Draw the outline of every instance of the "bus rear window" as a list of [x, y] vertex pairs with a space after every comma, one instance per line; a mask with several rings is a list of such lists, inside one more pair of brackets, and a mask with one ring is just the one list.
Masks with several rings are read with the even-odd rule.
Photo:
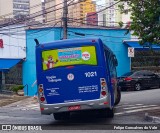
[[97, 65], [97, 61], [96, 54], [95, 46], [84, 46], [82, 47], [76, 47], [72, 48], [58, 49], [43, 51], [42, 52], [42, 58], [43, 66], [43, 70], [47, 70], [53, 68], [66, 66], [75, 65]]

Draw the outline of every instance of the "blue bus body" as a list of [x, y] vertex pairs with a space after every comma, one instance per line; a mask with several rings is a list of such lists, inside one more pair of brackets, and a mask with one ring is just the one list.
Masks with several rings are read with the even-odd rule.
[[[44, 114], [54, 114], [55, 119], [59, 119], [64, 113], [68, 112], [76, 111], [91, 110], [98, 109], [103, 110], [107, 109], [113, 112], [114, 105], [117, 98], [117, 90], [116, 69], [116, 65], [115, 63], [116, 59], [112, 51], [105, 46], [100, 39], [96, 38], [90, 38], [86, 39], [74, 39], [57, 41], [36, 46], [36, 65], [37, 75], [38, 97], [39, 97], [41, 113]], [[115, 73], [113, 75], [110, 69], [114, 69]]]

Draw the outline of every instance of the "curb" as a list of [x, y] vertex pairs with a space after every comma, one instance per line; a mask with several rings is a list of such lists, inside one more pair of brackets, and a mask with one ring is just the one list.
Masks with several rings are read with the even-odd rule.
[[160, 124], [160, 117], [153, 116], [149, 116], [148, 113], [145, 113], [145, 120], [147, 121], [151, 121], [151, 122]]

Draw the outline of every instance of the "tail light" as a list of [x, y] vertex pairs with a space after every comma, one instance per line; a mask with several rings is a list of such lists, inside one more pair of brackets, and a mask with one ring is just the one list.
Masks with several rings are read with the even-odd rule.
[[39, 89], [38, 87], [39, 94], [39, 98], [40, 102], [45, 102], [45, 98], [43, 94], [44, 94], [43, 84], [39, 84]]
[[102, 96], [106, 96], [106, 91], [101, 91]]
[[131, 81], [133, 79], [131, 77], [127, 77], [123, 79], [126, 81]]
[[44, 97], [40, 97], [40, 101], [43, 102], [45, 101], [45, 98]]
[[101, 98], [106, 96], [107, 94], [107, 88], [108, 90], [106, 80], [103, 78], [100, 79], [101, 88], [101, 92], [100, 96]]
[[39, 92], [42, 93], [43, 92], [43, 88], [39, 88]]

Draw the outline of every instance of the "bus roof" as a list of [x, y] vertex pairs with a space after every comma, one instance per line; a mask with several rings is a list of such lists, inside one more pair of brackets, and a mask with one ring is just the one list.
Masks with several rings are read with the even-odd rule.
[[56, 48], [65, 46], [66, 48], [67, 45], [70, 46], [74, 45], [75, 47], [75, 41], [77, 45], [82, 45], [80, 44], [86, 45], [84, 44], [89, 45], [94, 45], [92, 44], [96, 45], [97, 43], [94, 42], [98, 42], [99, 44], [103, 44], [100, 38], [82, 38], [80, 39], [72, 39], [60, 40], [52, 42], [46, 43], [42, 43], [37, 47], [42, 47], [43, 45], [44, 48], [48, 48], [52, 47]]

